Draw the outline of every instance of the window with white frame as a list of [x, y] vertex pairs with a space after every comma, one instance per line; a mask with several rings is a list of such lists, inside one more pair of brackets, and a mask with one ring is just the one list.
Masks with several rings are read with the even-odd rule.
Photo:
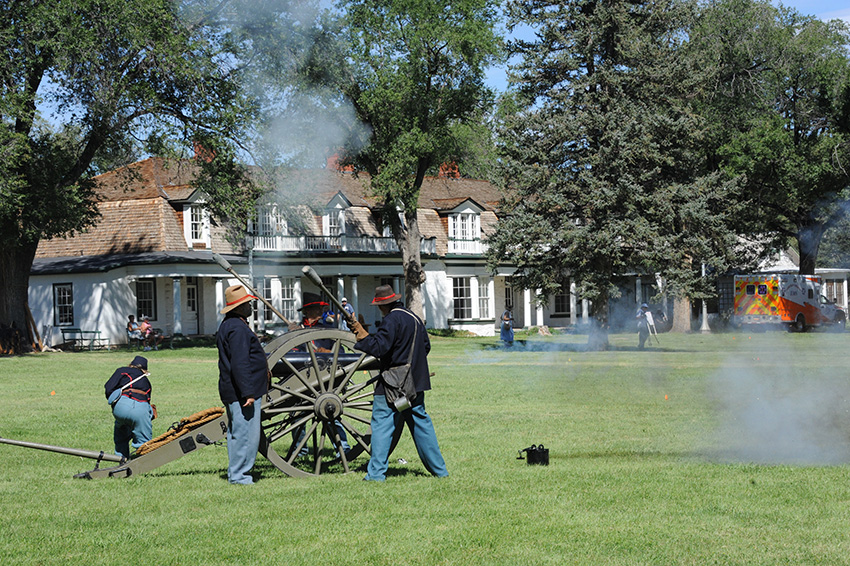
[[328, 211], [327, 218], [328, 221], [327, 226], [327, 235], [333, 237], [339, 237], [344, 231], [343, 211], [339, 209], [332, 209]]
[[513, 310], [514, 306], [514, 295], [512, 285], [510, 279], [506, 277], [505, 282], [505, 308]]
[[[267, 277], [262, 279], [262, 297], [271, 304], [273, 299], [272, 279]], [[263, 303], [263, 321], [268, 324], [276, 322], [276, 316], [269, 304]]]
[[568, 281], [562, 282], [559, 292], [554, 295], [554, 309], [553, 316], [570, 316], [570, 282]]
[[193, 242], [202, 240], [204, 238], [203, 209], [200, 205], [192, 205], [190, 208], [190, 238]]
[[288, 235], [288, 225], [286, 221], [280, 213], [276, 205], [261, 205], [257, 207], [257, 215], [252, 227], [254, 239], [254, 245], [255, 249], [266, 250], [279, 250], [278, 237]]
[[288, 232], [288, 225], [286, 221], [282, 216], [275, 205], [264, 205], [257, 208], [257, 224], [255, 228], [255, 234], [259, 236], [267, 236], [286, 235]]
[[73, 295], [73, 285], [70, 283], [53, 284], [54, 312], [54, 322], [55, 326], [70, 326], [74, 324]]
[[463, 320], [472, 318], [472, 302], [470, 284], [470, 277], [456, 277], [452, 279], [453, 287], [453, 318]]
[[190, 247], [196, 248], [203, 247], [209, 247], [210, 243], [210, 218], [209, 213], [201, 202], [189, 205], [184, 208], [184, 235], [188, 242]]
[[297, 318], [295, 290], [295, 278], [281, 278], [281, 313], [289, 320], [296, 320]]
[[151, 320], [156, 320], [156, 290], [155, 279], [138, 279], [136, 282], [136, 288], [137, 316], [138, 320], [142, 320], [144, 316], [148, 316]]
[[479, 309], [479, 318], [490, 318], [490, 307], [489, 284], [489, 280], [485, 278], [480, 278], [478, 285], [479, 293], [478, 297]]
[[449, 235], [450, 253], [480, 253], [480, 218], [478, 213], [474, 212], [460, 212], [449, 216]]

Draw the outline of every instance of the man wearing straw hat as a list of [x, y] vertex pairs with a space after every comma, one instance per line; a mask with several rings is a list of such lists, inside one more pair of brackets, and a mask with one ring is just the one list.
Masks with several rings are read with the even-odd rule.
[[384, 384], [380, 380], [376, 382], [371, 421], [371, 455], [365, 480], [385, 481], [394, 432], [406, 422], [411, 432], [420, 460], [430, 473], [439, 477], [449, 476], [446, 465], [440, 450], [432, 421], [425, 409], [424, 392], [431, 389], [427, 355], [430, 350], [430, 341], [424, 325], [418, 317], [402, 305], [401, 298], [389, 285], [377, 286], [374, 300], [370, 303], [378, 306], [383, 316], [380, 328], [371, 336], [358, 321], [351, 325], [357, 340], [354, 348], [367, 353], [379, 359], [381, 371], [410, 363], [416, 395], [407, 408], [399, 411], [389, 405], [386, 400]]
[[241, 284], [227, 287], [225, 294], [226, 307], [220, 311], [225, 317], [217, 332], [217, 346], [219, 354], [219, 392], [227, 414], [229, 423], [227, 435], [228, 464], [228, 481], [233, 484], [253, 484], [253, 478], [249, 473], [253, 467], [259, 447], [261, 431], [261, 399], [268, 391], [268, 371], [266, 355], [256, 335], [249, 326], [247, 320], [252, 311], [251, 301], [258, 298], [249, 294]]

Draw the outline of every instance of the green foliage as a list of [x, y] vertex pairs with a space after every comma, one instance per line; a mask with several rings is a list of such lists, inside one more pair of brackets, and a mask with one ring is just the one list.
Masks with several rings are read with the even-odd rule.
[[[662, 349], [636, 353], [634, 334], [611, 335], [611, 352], [586, 352], [574, 335], [533, 342], [527, 350], [501, 350], [494, 339], [432, 339], [431, 368], [436, 374], [426, 400], [451, 477], [441, 481], [428, 476], [406, 431], [392, 456], [388, 480], [383, 486], [361, 481], [365, 457], [356, 459], [357, 473], [300, 480], [286, 477], [258, 456], [256, 470], [262, 475], [254, 487], [227, 485], [225, 446], [207, 446], [145, 475], [125, 479], [75, 480], [71, 475], [95, 467], [91, 460], [0, 444], [0, 557], [4, 564], [54, 566], [138, 563], [163, 565], [208, 564], [267, 565], [271, 562], [288, 564], [505, 566], [549, 564], [667, 565], [678, 564], [771, 565], [845, 563], [850, 483], [845, 441], [820, 447], [845, 459], [836, 465], [759, 464], [744, 458], [726, 458], [738, 439], [719, 434], [728, 423], [745, 433], [772, 409], [800, 428], [807, 425], [795, 408], [815, 405], [818, 425], [847, 425], [844, 369], [849, 363], [845, 334], [661, 335]], [[132, 351], [44, 354], [0, 359], [0, 433], [4, 437], [91, 450], [110, 450], [113, 422], [101, 388], [114, 369], [132, 360]], [[215, 348], [149, 352], [149, 367], [160, 418], [153, 422], [155, 435], [196, 411], [219, 405]], [[516, 451], [540, 443], [550, 449], [550, 466], [528, 466]], [[728, 410], [737, 403], [754, 411], [731, 420]], [[748, 381], [764, 384], [762, 388], [741, 386]], [[777, 434], [772, 445], [788, 440]]]
[[780, 246], [790, 237], [797, 239], [801, 257], [801, 273], [813, 273], [822, 236], [844, 217], [849, 197], [847, 164], [850, 160], [850, 132], [848, 120], [850, 105], [850, 28], [842, 21], [822, 22], [759, 0], [731, 0], [708, 5], [693, 40], [717, 58], [712, 63], [717, 81], [707, 111], [712, 114], [721, 167], [744, 180], [740, 200], [744, 205], [741, 222], [747, 232], [755, 235], [770, 248]]
[[236, 165], [237, 152], [245, 151], [250, 128], [260, 104], [244, 89], [256, 50], [267, 46], [262, 35], [290, 6], [285, 2], [270, 2], [261, 10], [248, 1], [94, 0], [28, 2], [9, 0], [0, 2], [0, 45], [6, 55], [0, 62], [0, 225], [4, 285], [0, 289], [0, 322], [25, 328], [26, 283], [38, 240], [86, 229], [97, 220], [92, 176], [143, 152], [180, 156], [193, 151], [197, 143], [216, 158], [202, 162], [204, 189], [216, 204], [231, 199], [237, 204], [217, 205], [216, 210], [231, 219], [245, 219], [255, 190], [247, 186], [244, 168]]
[[515, 193], [503, 209], [508, 215], [490, 241], [490, 266], [505, 262], [518, 266], [515, 278], [520, 287], [537, 289], [550, 296], [567, 286], [569, 278], [578, 283], [580, 296], [593, 301], [595, 318], [604, 328], [608, 298], [618, 292], [614, 277], [622, 273], [659, 272], [667, 278], [671, 294], [697, 297], [708, 293], [708, 283], [700, 278], [699, 265], [703, 261], [722, 271], [733, 257], [734, 234], [730, 228], [732, 208], [726, 196], [733, 185], [710, 167], [705, 154], [706, 124], [694, 107], [707, 78], [691, 58], [686, 41], [694, 17], [694, 6], [687, 2], [603, 2], [589, 1], [540, 3], [512, 2], [507, 6], [513, 23], [530, 25], [536, 32], [535, 39], [514, 42], [511, 49], [521, 58], [512, 68], [512, 91], [503, 103], [500, 137], [506, 185]]

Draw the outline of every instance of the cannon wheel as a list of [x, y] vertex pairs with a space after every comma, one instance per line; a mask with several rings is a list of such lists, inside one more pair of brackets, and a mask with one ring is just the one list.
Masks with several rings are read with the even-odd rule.
[[[354, 338], [350, 332], [332, 329], [304, 329], [285, 334], [265, 346], [270, 371], [280, 360], [288, 366], [293, 375], [283, 378], [273, 378], [268, 396], [263, 398], [262, 413], [262, 431], [259, 451], [275, 466], [291, 477], [309, 477], [335, 471], [352, 472], [352, 462], [359, 456], [370, 451], [371, 434], [370, 421], [374, 389], [367, 381], [376, 374], [376, 370], [367, 371], [363, 369], [374, 358], [353, 350]], [[285, 355], [293, 350], [308, 354], [310, 360], [306, 367], [296, 368], [286, 360]], [[332, 345], [330, 354], [317, 355], [314, 340], [329, 340]], [[344, 430], [349, 446], [349, 451], [340, 451], [340, 430]], [[339, 354], [357, 354], [357, 361], [345, 363], [338, 359]], [[299, 456], [306, 448], [307, 454]]]

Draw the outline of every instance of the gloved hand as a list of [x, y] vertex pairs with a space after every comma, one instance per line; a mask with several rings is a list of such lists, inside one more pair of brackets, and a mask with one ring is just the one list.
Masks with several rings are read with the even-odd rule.
[[360, 322], [355, 321], [349, 325], [351, 330], [355, 335], [356, 340], [359, 341], [370, 335], [367, 330], [364, 328]]

